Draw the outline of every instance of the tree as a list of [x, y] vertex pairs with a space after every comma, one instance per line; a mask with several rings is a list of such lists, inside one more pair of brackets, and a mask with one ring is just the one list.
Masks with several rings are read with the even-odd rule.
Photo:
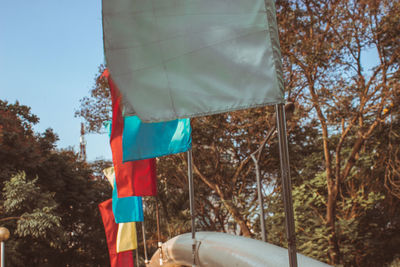
[[90, 165], [79, 161], [77, 155], [71, 151], [59, 151], [54, 148], [57, 137], [50, 128], [41, 134], [35, 134], [32, 130], [33, 123], [38, 122], [38, 118], [30, 113], [29, 107], [0, 101], [0, 121], [1, 129], [0, 156], [2, 163], [0, 167], [1, 189], [1, 198], [0, 205], [1, 215], [0, 222], [10, 229], [12, 236], [6, 244], [8, 253], [8, 265], [13, 266], [53, 266], [60, 264], [67, 266], [103, 266], [108, 260], [104, 231], [97, 207], [98, 203], [110, 196], [111, 192], [106, 182], [102, 180], [96, 180], [92, 174], [94, 171]]
[[[288, 96], [295, 104], [296, 108], [288, 123], [293, 191], [299, 251], [303, 253], [335, 265], [364, 266], [372, 263], [378, 265], [391, 261], [397, 252], [390, 249], [383, 249], [380, 237], [384, 236], [392, 248], [399, 245], [399, 219], [394, 210], [398, 207], [400, 193], [398, 135], [399, 77], [399, 2], [386, 0], [375, 1], [371, 0], [354, 1], [340, 0], [277, 0], [277, 8], [286, 87]], [[265, 142], [274, 125], [273, 111], [267, 107], [193, 119], [193, 144], [197, 207], [198, 221], [203, 228], [258, 237], [258, 226], [254, 166], [250, 159], [252, 153], [265, 144], [263, 156], [259, 160], [267, 209], [268, 241], [285, 246], [285, 238], [278, 166], [277, 142], [273, 137]], [[159, 176], [167, 191], [186, 193], [186, 162], [183, 154], [159, 159]], [[90, 121], [101, 125], [103, 114], [95, 119], [97, 107], [87, 107], [92, 111]], [[366, 69], [366, 58], [376, 54], [377, 59], [371, 68]], [[171, 217], [179, 212], [166, 207], [162, 208]], [[177, 194], [165, 194], [165, 200]], [[95, 99], [90, 103], [103, 103]]]
[[[4, 209], [6, 213], [15, 215], [20, 213], [20, 217], [10, 217], [18, 220], [17, 223], [16, 234], [23, 237], [26, 236], [41, 237], [45, 238], [60, 231], [61, 223], [61, 218], [53, 212], [57, 206], [53, 198], [53, 194], [49, 192], [41, 192], [40, 188], [36, 185], [38, 178], [28, 181], [26, 179], [26, 175], [23, 171], [13, 176], [10, 180], [6, 182], [3, 190], [5, 199], [4, 204]], [[51, 239], [56, 241], [61, 237], [55, 236]]]
[[102, 131], [103, 124], [102, 123], [111, 119], [110, 115], [111, 113], [111, 96], [109, 88], [106, 79], [99, 79], [105, 69], [105, 65], [100, 65], [97, 73], [94, 80], [95, 85], [90, 92], [90, 97], [85, 97], [80, 100], [80, 109], [75, 112], [75, 117], [81, 117], [85, 119], [85, 128], [90, 132], [96, 132], [98, 133]]
[[[318, 123], [322, 139], [324, 172], [320, 174], [326, 179], [327, 193], [325, 214], [322, 219], [327, 228], [329, 263], [334, 264], [344, 263], [340, 248], [343, 242], [340, 237], [343, 226], [337, 223], [341, 216], [341, 202], [346, 202], [346, 198], [356, 198], [369, 181], [358, 180], [361, 161], [370, 154], [366, 147], [378, 129], [384, 125], [397, 101], [395, 97], [398, 93], [398, 82], [395, 78], [399, 71], [397, 61], [396, 52], [386, 52], [390, 45], [384, 46], [380, 36], [388, 37], [390, 41], [385, 39], [385, 44], [394, 44], [393, 25], [386, 27], [388, 18], [398, 7], [398, 3], [390, 1], [305, 1], [279, 1], [279, 21], [281, 26], [281, 41], [289, 80], [288, 83], [290, 92], [310, 111], [306, 121], [311, 119]], [[369, 71], [364, 70], [363, 58], [374, 48], [380, 61]], [[368, 207], [352, 210], [361, 213], [352, 215], [358, 218]]]

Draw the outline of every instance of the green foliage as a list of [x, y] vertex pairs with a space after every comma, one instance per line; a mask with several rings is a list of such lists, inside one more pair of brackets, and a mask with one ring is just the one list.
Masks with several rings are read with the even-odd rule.
[[12, 236], [6, 243], [7, 255], [7, 266], [104, 266], [108, 264], [108, 254], [103, 227], [97, 205], [112, 195], [108, 183], [98, 176], [98, 169], [101, 163], [97, 162], [92, 166], [78, 160], [77, 155], [71, 151], [55, 151], [55, 144], [57, 137], [50, 128], [41, 134], [35, 134], [32, 130], [32, 124], [38, 121], [37, 117], [29, 113], [29, 108], [18, 104], [10, 104], [0, 100], [0, 158], [3, 162], [0, 166], [0, 186], [1, 190], [0, 207], [1, 213], [0, 222], [10, 230]]
[[111, 99], [111, 95], [109, 90], [107, 81], [99, 78], [105, 69], [105, 65], [99, 65], [98, 72], [95, 77], [95, 83], [94, 87], [90, 92], [90, 97], [85, 97], [80, 100], [80, 109], [75, 112], [75, 117], [81, 117], [85, 118], [86, 126], [85, 124], [86, 129], [90, 132], [101, 132], [103, 128], [103, 122], [111, 119], [111, 107], [110, 103]]
[[390, 267], [400, 267], [400, 258], [396, 257], [393, 261], [394, 262], [392, 262], [387, 266]]
[[5, 211], [8, 212], [14, 212], [29, 209], [27, 210], [32, 210], [34, 207], [54, 209], [56, 205], [53, 199], [54, 194], [46, 192], [42, 193], [40, 189], [36, 184], [38, 180], [38, 177], [30, 181], [27, 181], [25, 172], [20, 172], [10, 178], [10, 181], [5, 182], [3, 190], [3, 195], [5, 199], [4, 203]]
[[[366, 193], [359, 189], [354, 197], [344, 198], [337, 210], [339, 239], [344, 266], [357, 266], [361, 263], [361, 259], [371, 257], [376, 251], [378, 245], [380, 245], [380, 237], [376, 234], [382, 231], [381, 226], [377, 221], [371, 219], [371, 213], [376, 212], [377, 207], [381, 206], [384, 199], [384, 194], [377, 192]], [[326, 212], [326, 179], [324, 173], [320, 173], [310, 179], [304, 179], [302, 184], [293, 187], [293, 196], [295, 213], [298, 248], [299, 252], [303, 254], [322, 261], [327, 261], [328, 247], [329, 229], [326, 224], [324, 215]], [[267, 219], [268, 240], [276, 244], [286, 246], [283, 223], [284, 215], [280, 198], [280, 194], [267, 198], [268, 208], [270, 215]], [[356, 247], [357, 253], [354, 252]]]
[[10, 214], [17, 214], [22, 213], [17, 222], [16, 234], [21, 237], [25, 237], [30, 236], [34, 238], [41, 238], [46, 239], [52, 232], [56, 237], [55, 233], [61, 232], [61, 218], [55, 212], [57, 205], [53, 198], [54, 198], [54, 193], [42, 192], [36, 184], [38, 180], [38, 178], [28, 181], [26, 179], [26, 174], [23, 172], [19, 172], [10, 179], [11, 180], [6, 182], [2, 192], [5, 199], [3, 206], [6, 212]]
[[35, 209], [30, 213], [26, 212], [22, 214], [20, 219], [17, 223], [17, 228], [15, 233], [21, 237], [25, 237], [29, 235], [35, 238], [39, 238], [40, 237], [45, 238], [49, 237], [51, 232], [57, 230], [62, 230], [60, 229], [56, 229], [61, 227], [60, 222], [60, 217], [52, 213], [53, 209], [48, 207], [41, 209]]

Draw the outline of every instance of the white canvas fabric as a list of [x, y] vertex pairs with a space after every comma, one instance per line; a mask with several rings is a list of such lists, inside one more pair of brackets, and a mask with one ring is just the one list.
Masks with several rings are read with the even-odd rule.
[[125, 101], [144, 122], [156, 122], [218, 113], [284, 102], [282, 69], [274, 2], [274, 0], [103, 0], [103, 26], [106, 61], [112, 77], [123, 95]]

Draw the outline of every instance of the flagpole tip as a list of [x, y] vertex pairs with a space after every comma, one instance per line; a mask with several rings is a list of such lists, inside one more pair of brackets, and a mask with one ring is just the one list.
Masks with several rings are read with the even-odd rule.
[[0, 242], [3, 242], [7, 240], [8, 238], [9, 240], [10, 234], [10, 233], [8, 229], [4, 227], [0, 227]]

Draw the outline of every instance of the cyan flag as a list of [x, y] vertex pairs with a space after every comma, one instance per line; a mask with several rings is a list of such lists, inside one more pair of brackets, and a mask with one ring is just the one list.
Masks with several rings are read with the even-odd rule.
[[121, 223], [134, 222], [143, 221], [143, 212], [142, 197], [137, 197], [135, 196], [118, 198], [117, 193], [117, 184], [114, 178], [114, 185], [112, 195], [112, 207], [114, 215], [115, 221], [117, 223]]
[[140, 160], [158, 157], [177, 153], [184, 152], [190, 149], [192, 145], [190, 119], [180, 119], [171, 121], [155, 123], [142, 123], [138, 116], [128, 116], [124, 118], [123, 141], [123, 162]]

